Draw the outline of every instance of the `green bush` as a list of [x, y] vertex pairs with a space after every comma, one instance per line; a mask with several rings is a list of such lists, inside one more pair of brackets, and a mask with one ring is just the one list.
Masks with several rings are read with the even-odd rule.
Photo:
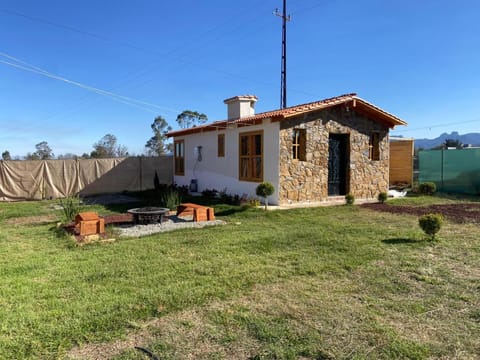
[[274, 193], [275, 189], [273, 185], [269, 182], [262, 182], [257, 186], [256, 191], [256, 195], [264, 198], [265, 202], [265, 211], [268, 207], [268, 196], [272, 195]]
[[60, 199], [60, 206], [62, 207], [63, 215], [62, 222], [66, 224], [66, 223], [70, 223], [74, 221], [75, 216], [81, 211], [82, 203], [81, 199], [77, 196], [69, 196], [63, 199]]
[[354, 195], [349, 193], [350, 194], [345, 195], [345, 200], [347, 205], [353, 205], [355, 201], [355, 199]]
[[240, 195], [236, 194], [231, 194], [227, 193], [227, 188], [224, 188], [222, 191], [218, 192], [218, 198], [220, 202], [221, 203], [229, 205], [239, 206], [241, 204], [241, 200]]
[[225, 193], [220, 193], [220, 202], [225, 204], [230, 205], [239, 206], [241, 202], [240, 200], [240, 196], [237, 194], [234, 195]]
[[159, 201], [161, 206], [167, 208], [174, 211], [181, 202], [181, 196], [180, 192], [176, 189], [172, 187], [165, 190], [161, 193]]
[[424, 182], [419, 185], [419, 189], [418, 189], [421, 194], [428, 195], [433, 195], [436, 191], [436, 184], [433, 182]]
[[387, 193], [386, 192], [382, 192], [380, 193], [379, 193], [377, 198], [380, 203], [385, 203], [387, 201], [388, 197]]
[[207, 188], [202, 191], [202, 195], [205, 199], [209, 200], [213, 200], [216, 199], [219, 192], [215, 189], [209, 189]]
[[441, 214], [437, 214], [429, 213], [431, 214], [426, 214], [420, 217], [419, 220], [419, 225], [425, 233], [426, 234], [431, 237], [431, 240], [434, 240], [436, 235], [439, 231], [443, 223], [443, 217]]

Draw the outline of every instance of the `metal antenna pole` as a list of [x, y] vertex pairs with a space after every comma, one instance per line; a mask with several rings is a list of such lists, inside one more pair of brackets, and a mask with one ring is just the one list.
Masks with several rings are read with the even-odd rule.
[[286, 54], [287, 50], [286, 45], [286, 25], [289, 20], [290, 22], [290, 15], [286, 16], [286, 0], [283, 0], [283, 12], [280, 14], [277, 7], [274, 13], [277, 17], [278, 16], [282, 18], [282, 54], [281, 77], [281, 105], [280, 105], [282, 109], [287, 107], [287, 79]]

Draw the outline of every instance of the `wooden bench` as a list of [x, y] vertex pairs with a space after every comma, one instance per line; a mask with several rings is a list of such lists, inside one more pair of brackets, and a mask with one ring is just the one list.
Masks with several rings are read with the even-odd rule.
[[203, 206], [192, 203], [183, 203], [177, 206], [177, 216], [182, 216], [193, 215], [193, 222], [206, 221], [211, 221], [215, 220], [214, 212], [213, 208]]

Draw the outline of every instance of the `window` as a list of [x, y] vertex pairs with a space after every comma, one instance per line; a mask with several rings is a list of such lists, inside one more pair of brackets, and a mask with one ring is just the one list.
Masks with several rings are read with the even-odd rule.
[[239, 135], [239, 180], [261, 182], [263, 179], [263, 131], [259, 132], [245, 133]]
[[375, 161], [380, 160], [380, 135], [378, 132], [374, 132], [370, 134], [369, 149], [369, 159]]
[[217, 156], [220, 157], [224, 157], [225, 155], [225, 134], [218, 134], [217, 143]]
[[292, 158], [297, 160], [304, 161], [306, 160], [306, 130], [304, 129], [293, 129], [292, 150]]
[[184, 175], [184, 158], [185, 154], [184, 153], [184, 140], [174, 141], [174, 167], [175, 175]]

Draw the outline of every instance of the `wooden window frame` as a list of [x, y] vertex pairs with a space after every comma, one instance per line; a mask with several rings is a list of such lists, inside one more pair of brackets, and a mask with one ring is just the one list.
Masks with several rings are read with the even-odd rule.
[[380, 159], [380, 133], [378, 132], [373, 132], [370, 134], [369, 145], [369, 159], [373, 161], [379, 161]]
[[293, 129], [292, 148], [292, 156], [293, 160], [306, 161], [306, 129]]
[[185, 174], [185, 141], [183, 140], [178, 140], [174, 141], [174, 171], [175, 175], [184, 176]]
[[225, 157], [225, 134], [218, 134], [217, 139], [217, 157]]
[[[241, 133], [239, 135], [239, 180], [243, 181], [256, 182], [262, 182], [264, 173], [264, 134], [263, 130], [258, 131]], [[255, 137], [259, 135], [261, 136], [261, 154], [255, 154]], [[242, 138], [247, 136], [247, 154], [242, 154]], [[247, 160], [247, 176], [242, 176], [242, 160]], [[261, 165], [260, 174], [256, 174], [256, 170], [255, 161], [260, 157]]]

